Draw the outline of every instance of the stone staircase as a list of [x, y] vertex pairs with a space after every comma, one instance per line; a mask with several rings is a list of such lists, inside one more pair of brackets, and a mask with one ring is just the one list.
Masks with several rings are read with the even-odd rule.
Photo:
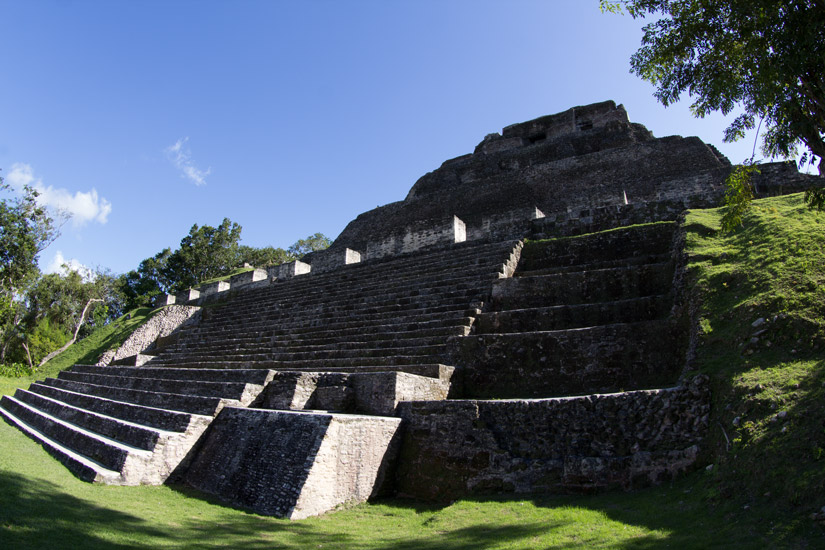
[[[321, 420], [304, 421], [319, 442], [331, 425], [341, 434], [378, 432], [384, 449], [370, 461], [378, 470], [398, 425], [399, 419], [356, 422], [329, 415], [329, 411], [392, 416], [399, 402], [414, 399], [446, 399], [454, 367], [444, 364], [447, 338], [468, 333], [495, 280], [505, 271], [516, 242], [498, 243], [465, 243], [384, 260], [352, 265], [333, 272], [298, 277], [264, 287], [233, 293], [203, 307], [200, 322], [162, 340], [148, 363], [139, 367], [77, 365], [0, 401], [0, 414], [41, 444], [81, 479], [114, 484], [156, 484], [188, 469], [195, 445], [220, 411], [254, 406], [272, 409], [314, 409]], [[210, 465], [201, 460], [199, 469], [190, 473], [189, 482], [210, 492], [202, 482]], [[288, 517], [302, 517], [294, 502], [269, 503], [265, 510], [289, 510]], [[296, 462], [311, 464], [310, 448], [298, 448]], [[307, 510], [315, 510], [297, 488], [290, 493]], [[278, 427], [299, 417], [280, 416]], [[249, 422], [269, 423], [250, 412]], [[204, 453], [217, 452], [207, 442]], [[354, 492], [366, 499], [362, 486]], [[231, 415], [223, 422], [239, 422]], [[238, 497], [243, 505], [250, 497]], [[227, 433], [217, 427], [214, 434]], [[317, 473], [307, 479], [320, 479]]]
[[708, 421], [709, 395], [705, 377], [680, 380], [690, 328], [680, 297], [681, 253], [677, 223], [660, 222], [553, 240], [525, 242], [514, 276], [494, 281], [491, 299], [477, 317], [472, 334], [450, 339], [451, 362], [458, 366], [452, 394], [460, 400], [400, 403], [397, 412], [406, 422], [396, 488], [399, 493], [420, 498], [449, 499], [472, 493], [588, 490], [618, 487], [628, 488], [667, 480], [693, 465]]
[[389, 261], [367, 262], [345, 266], [334, 272], [302, 276], [264, 288], [247, 291], [205, 308], [199, 325], [181, 333], [176, 342], [160, 349], [160, 354], [147, 364], [154, 366], [201, 367], [207, 366], [269, 368], [284, 371], [362, 372], [366, 370], [399, 371], [417, 375], [444, 377], [447, 338], [469, 333], [475, 316], [489, 295], [491, 282], [501, 273], [516, 243], [509, 242], [487, 244], [465, 243], [422, 254], [409, 254]]
[[527, 243], [513, 277], [494, 282], [490, 306], [479, 315], [474, 336], [453, 339], [453, 363], [462, 365], [462, 387], [464, 397], [547, 397], [609, 392], [660, 387], [675, 382], [683, 364], [687, 332], [680, 317], [670, 315], [675, 305], [675, 278], [680, 252], [674, 248], [675, 221], [628, 227], [583, 236]]
[[31, 385], [28, 390], [18, 389], [14, 396], [4, 396], [0, 402], [0, 414], [42, 445], [74, 473], [84, 480], [126, 485], [162, 483], [179, 467], [218, 411], [227, 406], [248, 406], [274, 374], [266, 370], [170, 369], [83, 366], [77, 365], [57, 376]]

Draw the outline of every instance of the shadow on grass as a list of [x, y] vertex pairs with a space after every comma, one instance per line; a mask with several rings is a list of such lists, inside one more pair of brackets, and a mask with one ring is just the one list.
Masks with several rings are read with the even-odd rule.
[[0, 547], [10, 549], [39, 548], [69, 548], [114, 549], [139, 548], [138, 545], [122, 544], [105, 537], [101, 534], [116, 531], [128, 532], [141, 531], [152, 536], [161, 537], [163, 533], [147, 524], [141, 519], [119, 511], [106, 508], [68, 494], [56, 485], [45, 480], [29, 478], [11, 472], [0, 472]]

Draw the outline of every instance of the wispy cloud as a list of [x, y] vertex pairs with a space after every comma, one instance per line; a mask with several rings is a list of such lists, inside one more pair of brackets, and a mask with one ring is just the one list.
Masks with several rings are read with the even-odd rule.
[[189, 138], [185, 137], [177, 140], [173, 145], [166, 148], [165, 151], [169, 159], [176, 168], [181, 171], [183, 177], [189, 180], [197, 186], [205, 185], [207, 176], [211, 174], [211, 167], [204, 170], [199, 169], [195, 164], [192, 158], [191, 150], [186, 145]]
[[30, 165], [22, 163], [14, 163], [11, 168], [6, 180], [18, 193], [27, 185], [35, 189], [39, 194], [38, 200], [39, 204], [59, 210], [70, 215], [74, 226], [79, 227], [93, 221], [103, 224], [107, 223], [108, 217], [112, 209], [111, 201], [99, 196], [95, 188], [85, 192], [78, 191], [73, 193], [65, 188], [57, 188], [45, 185], [42, 179], [35, 176], [33, 169]]
[[94, 281], [96, 277], [95, 271], [91, 268], [74, 259], [65, 259], [61, 251], [57, 251], [54, 257], [45, 269], [45, 273], [58, 273], [62, 275], [66, 275], [68, 271], [74, 271], [81, 275], [82, 279], [87, 282]]

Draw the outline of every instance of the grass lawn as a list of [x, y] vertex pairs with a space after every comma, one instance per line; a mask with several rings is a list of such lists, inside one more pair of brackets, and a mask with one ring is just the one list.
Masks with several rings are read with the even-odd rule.
[[[742, 230], [726, 235], [719, 234], [719, 210], [692, 211], [686, 221], [690, 279], [695, 297], [702, 297], [696, 316], [701, 332], [692, 369], [710, 374], [713, 386], [713, 411], [701, 469], [671, 484], [628, 493], [567, 496], [513, 496], [463, 500], [440, 505], [400, 500], [384, 500], [336, 511], [319, 518], [288, 522], [229, 508], [184, 487], [111, 487], [82, 483], [23, 434], [0, 421], [0, 548], [349, 548], [414, 550], [500, 548], [628, 548], [825, 548], [823, 528], [808, 516], [825, 505], [825, 215], [808, 211], [796, 195], [757, 201]], [[115, 327], [107, 337], [94, 334], [50, 363], [34, 379], [50, 375], [75, 362], [87, 362], [150, 314], [146, 309]], [[0, 392], [7, 393], [32, 381], [28, 379], [0, 378]]]

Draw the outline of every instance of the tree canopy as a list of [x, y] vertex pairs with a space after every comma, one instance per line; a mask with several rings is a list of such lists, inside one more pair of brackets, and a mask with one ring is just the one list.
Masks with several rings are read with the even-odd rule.
[[[23, 190], [22, 196], [0, 196], [0, 291], [5, 296], [9, 296], [17, 291], [25, 281], [38, 273], [37, 258], [39, 253], [47, 247], [57, 236], [58, 232], [53, 220], [45, 208], [37, 204], [38, 192], [27, 185]], [[12, 191], [0, 176], [0, 193], [6, 194]]]
[[256, 267], [263, 267], [285, 263], [296, 259], [310, 252], [325, 249], [331, 244], [331, 240], [319, 232], [297, 241], [286, 250], [269, 246], [258, 248], [239, 244], [242, 227], [226, 217], [218, 227], [193, 225], [188, 234], [180, 242], [179, 248], [173, 251], [167, 248], [140, 263], [138, 268], [121, 275], [118, 282], [126, 310], [151, 303], [153, 297], [163, 293], [175, 293], [198, 284], [203, 281], [228, 275], [235, 269], [247, 264]]
[[623, 7], [634, 18], [657, 15], [662, 18], [645, 25], [641, 48], [631, 57], [631, 71], [656, 86], [655, 97], [665, 106], [678, 101], [684, 92], [694, 99], [690, 109], [698, 118], [716, 110], [728, 115], [738, 106], [743, 110], [725, 131], [724, 141], [735, 141], [760, 124], [764, 127], [762, 150], [767, 157], [793, 158], [802, 150], [802, 162], [818, 163], [819, 171], [823, 173], [825, 153], [825, 0], [631, 0], [616, 2], [601, 0], [602, 11], [621, 12]]

